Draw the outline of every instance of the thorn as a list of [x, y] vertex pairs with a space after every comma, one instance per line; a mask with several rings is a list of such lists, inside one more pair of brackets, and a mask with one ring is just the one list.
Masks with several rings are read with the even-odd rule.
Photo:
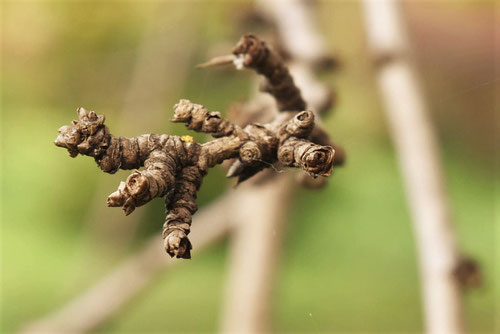
[[226, 65], [232, 64], [236, 58], [236, 56], [232, 54], [228, 54], [230, 55], [226, 55], [215, 57], [201, 64], [196, 65], [197, 68], [205, 68], [217, 66]]
[[233, 163], [229, 168], [229, 169], [226, 175], [227, 178], [230, 178], [238, 176], [240, 174], [244, 167], [241, 161], [237, 160], [233, 162]]

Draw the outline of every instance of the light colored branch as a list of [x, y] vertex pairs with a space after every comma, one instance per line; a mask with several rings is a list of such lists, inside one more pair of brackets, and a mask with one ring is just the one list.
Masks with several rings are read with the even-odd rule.
[[239, 203], [232, 214], [239, 223], [231, 238], [228, 280], [226, 287], [226, 296], [224, 308], [222, 314], [222, 333], [258, 333], [268, 331], [272, 292], [272, 283], [276, 269], [287, 205], [289, 198], [291, 182], [288, 175], [279, 175], [274, 177], [263, 184], [248, 183], [240, 185], [242, 191]]
[[409, 52], [405, 32], [398, 9], [398, 2], [391, 0], [364, 0], [364, 11], [368, 41], [374, 56], [378, 83], [384, 104], [384, 108], [397, 153], [412, 215], [417, 244], [423, 293], [423, 300], [426, 330], [430, 333], [458, 333], [463, 332], [461, 296], [459, 282], [455, 279], [453, 274], [459, 259], [459, 255], [448, 204], [438, 146], [432, 126], [427, 114], [428, 110], [418, 82], [416, 73], [408, 56]]
[[[27, 325], [21, 332], [26, 333], [82, 333], [96, 329], [117, 313], [150, 285], [158, 274], [182, 261], [178, 259], [173, 259], [167, 256], [163, 248], [163, 243], [160, 236], [155, 236], [145, 244], [143, 248], [114, 270], [106, 277], [88, 290], [57, 311]], [[239, 201], [240, 192], [229, 192], [212, 204], [200, 210], [193, 220], [194, 229], [190, 235], [191, 240], [196, 244], [195, 253], [218, 241], [229, 232], [232, 224], [227, 213], [227, 208], [232, 206], [235, 201]]]
[[312, 64], [320, 62], [329, 57], [330, 53], [328, 52], [322, 35], [318, 33], [314, 23], [314, 15], [312, 15], [312, 7], [303, 0], [275, 0], [271, 1], [261, 0], [257, 0], [256, 3], [258, 9], [272, 22], [276, 25], [279, 35], [280, 40], [286, 50], [292, 57], [294, 61]]
[[[270, 322], [272, 290], [276, 268], [278, 265], [281, 242], [289, 199], [295, 185], [287, 175], [276, 175], [265, 183], [242, 185], [247, 186], [244, 192], [245, 200], [241, 201], [235, 209], [234, 215], [238, 217], [239, 222], [231, 241], [228, 280], [226, 287], [226, 296], [221, 319], [222, 333], [261, 333], [270, 331]], [[314, 62], [326, 53], [320, 36], [314, 29], [308, 8], [299, 1], [270, 1], [262, 0], [257, 2], [257, 6], [278, 28], [278, 35], [286, 50], [291, 56], [290, 71], [309, 108], [317, 111], [329, 104], [330, 92], [326, 87], [315, 79], [312, 69]], [[272, 108], [264, 100], [260, 100], [264, 108]]]

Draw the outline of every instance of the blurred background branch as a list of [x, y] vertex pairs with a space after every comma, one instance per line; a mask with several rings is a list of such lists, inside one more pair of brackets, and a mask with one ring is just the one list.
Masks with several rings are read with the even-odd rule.
[[[146, 132], [186, 134], [185, 128], [165, 122], [171, 113], [171, 106], [182, 97], [201, 102], [212, 110], [234, 110], [234, 102], [249, 100], [255, 110], [273, 104], [265, 95], [249, 96], [253, 73], [236, 73], [232, 70], [195, 70], [194, 65], [231, 48], [240, 35], [249, 31], [261, 35], [268, 30], [267, 17], [253, 14], [254, 2], [120, 2], [49, 2], [3, 1], [1, 5], [2, 70], [2, 136], [1, 331], [12, 332], [47, 314], [61, 326], [81, 326], [108, 332], [217, 331], [224, 313], [226, 274], [233, 257], [232, 246], [226, 242], [217, 242], [203, 251], [195, 247], [195, 257], [186, 265], [176, 266], [174, 276], [162, 252], [152, 256], [161, 224], [164, 207], [160, 200], [128, 217], [103, 206], [105, 198], [123, 178], [122, 174], [109, 177], [109, 187], [104, 187], [92, 161], [69, 159], [51, 144], [59, 126], [72, 116], [79, 105], [106, 114], [112, 130], [123, 126], [124, 135], [132, 136]], [[306, 9], [315, 17], [312, 27], [318, 26], [323, 50], [332, 50], [342, 58], [342, 67], [334, 74], [320, 69], [332, 59], [317, 64], [304, 86], [312, 88], [308, 100], [325, 91], [313, 83], [320, 81], [340, 92], [335, 117], [323, 116], [324, 129], [345, 144], [350, 156], [347, 167], [335, 171], [331, 181], [321, 191], [298, 189], [290, 195], [285, 228], [282, 232], [280, 258], [272, 269], [275, 282], [272, 293], [270, 329], [281, 332], [420, 332], [424, 330], [416, 250], [411, 224], [412, 210], [408, 212], [397, 163], [398, 158], [385, 125], [385, 118], [373, 80], [373, 66], [366, 49], [362, 2], [316, 1]], [[428, 108], [442, 147], [442, 161], [460, 250], [476, 259], [484, 279], [480, 288], [463, 293], [463, 317], [470, 332], [493, 332], [498, 311], [495, 292], [495, 213], [495, 154], [494, 147], [496, 92], [499, 83], [495, 64], [500, 57], [495, 1], [403, 2], [402, 7]], [[202, 210], [213, 210], [209, 206], [228, 186], [222, 170], [215, 170], [205, 179], [199, 197]], [[85, 300], [100, 303], [84, 310], [78, 323], [64, 323], [64, 312], [86, 305]], [[116, 110], [141, 111], [143, 124], [129, 117], [125, 126]], [[94, 201], [102, 203], [102, 214], [93, 212]], [[228, 233], [219, 227], [209, 232]], [[289, 31], [291, 19], [282, 27]], [[95, 284], [110, 292], [106, 296]], [[136, 264], [144, 262], [154, 264], [144, 267]], [[296, 71], [303, 71], [304, 66], [294, 66]], [[278, 44], [280, 50], [292, 49]]]
[[440, 158], [440, 150], [435, 137], [435, 132], [428, 117], [428, 108], [417, 79], [417, 74], [410, 59], [411, 53], [399, 8], [400, 2], [395, 0], [364, 0], [364, 10], [368, 42], [371, 48], [379, 87], [384, 104], [384, 109], [398, 156], [406, 189], [408, 203], [411, 210], [419, 258], [426, 329], [430, 333], [460, 333], [464, 331], [460, 285], [453, 273], [459, 264], [460, 254], [451, 217]]
[[[257, 183], [254, 189], [248, 189], [245, 193], [245, 198], [236, 209], [235, 213], [240, 221], [231, 240], [229, 278], [226, 289], [226, 298], [222, 314], [222, 331], [226, 333], [238, 332], [243, 333], [270, 332], [271, 324], [275, 277], [279, 263], [281, 241], [289, 208], [290, 195], [294, 192], [294, 184], [284, 175], [274, 175], [274, 179], [263, 184]], [[282, 52], [288, 55], [291, 73], [309, 108], [314, 111], [320, 111], [331, 105], [330, 100], [332, 96], [331, 90], [315, 80], [313, 70], [319, 59], [323, 59], [328, 55], [320, 34], [314, 28], [310, 10], [305, 2], [293, 0], [289, 1], [257, 1], [255, 15], [262, 15], [276, 29], [274, 40], [283, 47]], [[324, 183], [326, 179], [320, 178], [309, 182]], [[240, 113], [248, 113], [252, 110], [248, 108]], [[264, 112], [263, 118], [269, 117]], [[261, 108], [269, 110], [270, 106]], [[304, 179], [311, 179], [308, 175]]]
[[[80, 333], [92, 331], [98, 328], [113, 317], [149, 286], [153, 283], [158, 274], [174, 265], [179, 264], [178, 260], [166, 256], [162, 241], [158, 235], [145, 243], [146, 244], [103, 279], [66, 305], [50, 314], [27, 325], [21, 332], [26, 333], [48, 333], [63, 332]], [[190, 234], [191, 240], [197, 244], [196, 253], [213, 243], [222, 239], [230, 229], [232, 224], [227, 214], [227, 209], [239, 198], [231, 192], [217, 200], [217, 202], [202, 210], [198, 213], [194, 222], [197, 228]]]

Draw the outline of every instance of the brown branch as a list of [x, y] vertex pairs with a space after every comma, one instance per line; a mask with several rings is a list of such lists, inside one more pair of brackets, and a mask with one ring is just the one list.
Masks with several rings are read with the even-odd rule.
[[164, 239], [164, 245], [167, 252], [172, 253], [175, 249], [179, 249], [179, 253], [185, 258], [191, 258], [190, 251], [192, 248], [191, 242], [187, 239], [187, 235], [190, 231], [190, 227], [192, 216], [197, 210], [196, 198], [196, 194], [201, 185], [202, 177], [200, 170], [194, 166], [190, 166], [182, 169], [176, 181], [175, 192], [171, 198], [167, 196], [166, 201], [167, 212], [162, 235]]
[[[191, 51], [195, 42], [194, 36], [199, 26], [199, 19], [183, 29], [183, 36], [166, 33], [164, 24], [165, 14], [169, 11], [168, 4], [159, 3], [154, 10], [154, 14], [149, 17], [137, 49], [137, 58], [131, 70], [130, 79], [125, 91], [122, 108], [117, 114], [115, 131], [126, 134], [138, 128], [156, 130], [157, 124], [163, 124], [166, 118], [164, 92], [169, 92], [170, 96], [175, 96], [181, 91], [185, 83], [189, 66]], [[139, 223], [142, 219], [145, 211], [140, 211], [129, 217], [124, 225], [122, 215], [117, 211], [107, 209], [103, 202], [102, 194], [113, 188], [112, 179], [100, 174], [98, 181], [84, 219], [83, 223], [96, 240], [95, 246], [113, 244], [105, 250], [118, 256], [133, 236]], [[182, 22], [185, 18], [187, 9], [183, 7], [176, 11], [169, 13], [169, 21]], [[148, 117], [137, 117], [138, 110], [148, 110]], [[196, 17], [199, 13], [189, 12], [190, 17]], [[177, 45], [176, 50], [172, 51], [171, 45]], [[183, 39], [183, 43], [178, 43], [179, 39]], [[164, 75], [168, 69], [169, 76]], [[101, 223], [106, 220], [108, 224]], [[116, 228], [119, 222], [120, 228]]]
[[[148, 134], [134, 138], [114, 137], [104, 124], [104, 116], [79, 108], [77, 112], [79, 119], [70, 126], [64, 126], [59, 129], [60, 134], [54, 144], [67, 149], [72, 158], [79, 154], [93, 157], [103, 172], [114, 173], [119, 169], [133, 169], [145, 167], [143, 171], [135, 170], [108, 199], [108, 206], [122, 207], [126, 215], [157, 197], [163, 197], [171, 190], [173, 202], [167, 205], [167, 218], [163, 233], [167, 253], [178, 258], [189, 258], [191, 245], [187, 237], [190, 231], [191, 217], [196, 210], [196, 193], [208, 169], [228, 159], [236, 158], [243, 167], [235, 172], [233, 176], [238, 176], [240, 182], [266, 167], [278, 162], [291, 167], [300, 167], [314, 177], [331, 175], [335, 151], [332, 147], [315, 144], [307, 139], [314, 126], [314, 115], [308, 111], [283, 113], [267, 124], [252, 123], [242, 128], [227, 121], [217, 112], [210, 112], [204, 107], [182, 99], [174, 108], [173, 122], [184, 122], [188, 129], [212, 134], [215, 139], [204, 144], [195, 143], [190, 137]], [[278, 100], [285, 97], [282, 92], [294, 102], [302, 99], [286, 68], [275, 54], [254, 36], [246, 35], [240, 42], [234, 52], [245, 59], [245, 66], [250, 66], [266, 76], [273, 87], [273, 95]]]
[[[49, 332], [60, 331], [83, 332], [94, 329], [118, 312], [123, 306], [131, 301], [133, 297], [145, 289], [160, 270], [176, 263], [161, 256], [161, 252], [157, 251], [158, 243], [157, 238], [152, 238], [143, 249], [91, 289], [60, 310], [26, 327], [26, 332]], [[223, 235], [228, 229], [227, 219], [229, 219], [228, 208], [235, 207], [235, 212], [242, 212], [233, 203], [241, 204], [237, 194], [246, 193], [246, 187], [239, 189], [235, 192], [227, 195], [200, 212], [195, 220], [196, 225], [198, 220], [201, 224], [191, 235], [193, 242], [197, 244], [198, 251], [207, 243], [212, 242]], [[273, 187], [272, 192], [279, 191], [287, 187]], [[266, 278], [269, 270], [259, 270]], [[241, 222], [248, 220], [248, 216], [242, 215]], [[262, 198], [257, 190], [255, 198]], [[247, 207], [253, 214], [251, 203]], [[262, 237], [260, 244], [267, 245]], [[266, 115], [271, 114], [270, 110], [266, 109]], [[256, 290], [263, 292], [262, 288]], [[272, 256], [271, 251], [268, 256]]]
[[265, 43], [257, 38], [253, 35], [249, 34], [242, 37], [233, 52], [237, 56], [236, 65], [239, 59], [245, 67], [252, 68], [260, 74], [264, 75], [267, 80], [262, 89], [272, 95], [276, 100], [279, 110], [284, 111], [302, 111], [306, 109], [306, 104], [301, 95], [299, 90], [294, 83], [293, 79], [280, 57], [269, 49]]

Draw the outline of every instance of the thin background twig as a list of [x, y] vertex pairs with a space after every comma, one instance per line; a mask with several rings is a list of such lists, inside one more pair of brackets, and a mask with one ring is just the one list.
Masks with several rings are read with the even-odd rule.
[[413, 227], [416, 239], [422, 286], [425, 327], [429, 333], [460, 333], [464, 331], [460, 285], [454, 275], [460, 256], [451, 216], [440, 157], [439, 148], [431, 122], [428, 117], [428, 108], [420, 87], [417, 74], [410, 57], [410, 48], [399, 6], [400, 2], [393, 0], [364, 0], [364, 14], [367, 40], [373, 54], [377, 81], [384, 106], [384, 110], [396, 150], [407, 195], [408, 202], [413, 220]]

